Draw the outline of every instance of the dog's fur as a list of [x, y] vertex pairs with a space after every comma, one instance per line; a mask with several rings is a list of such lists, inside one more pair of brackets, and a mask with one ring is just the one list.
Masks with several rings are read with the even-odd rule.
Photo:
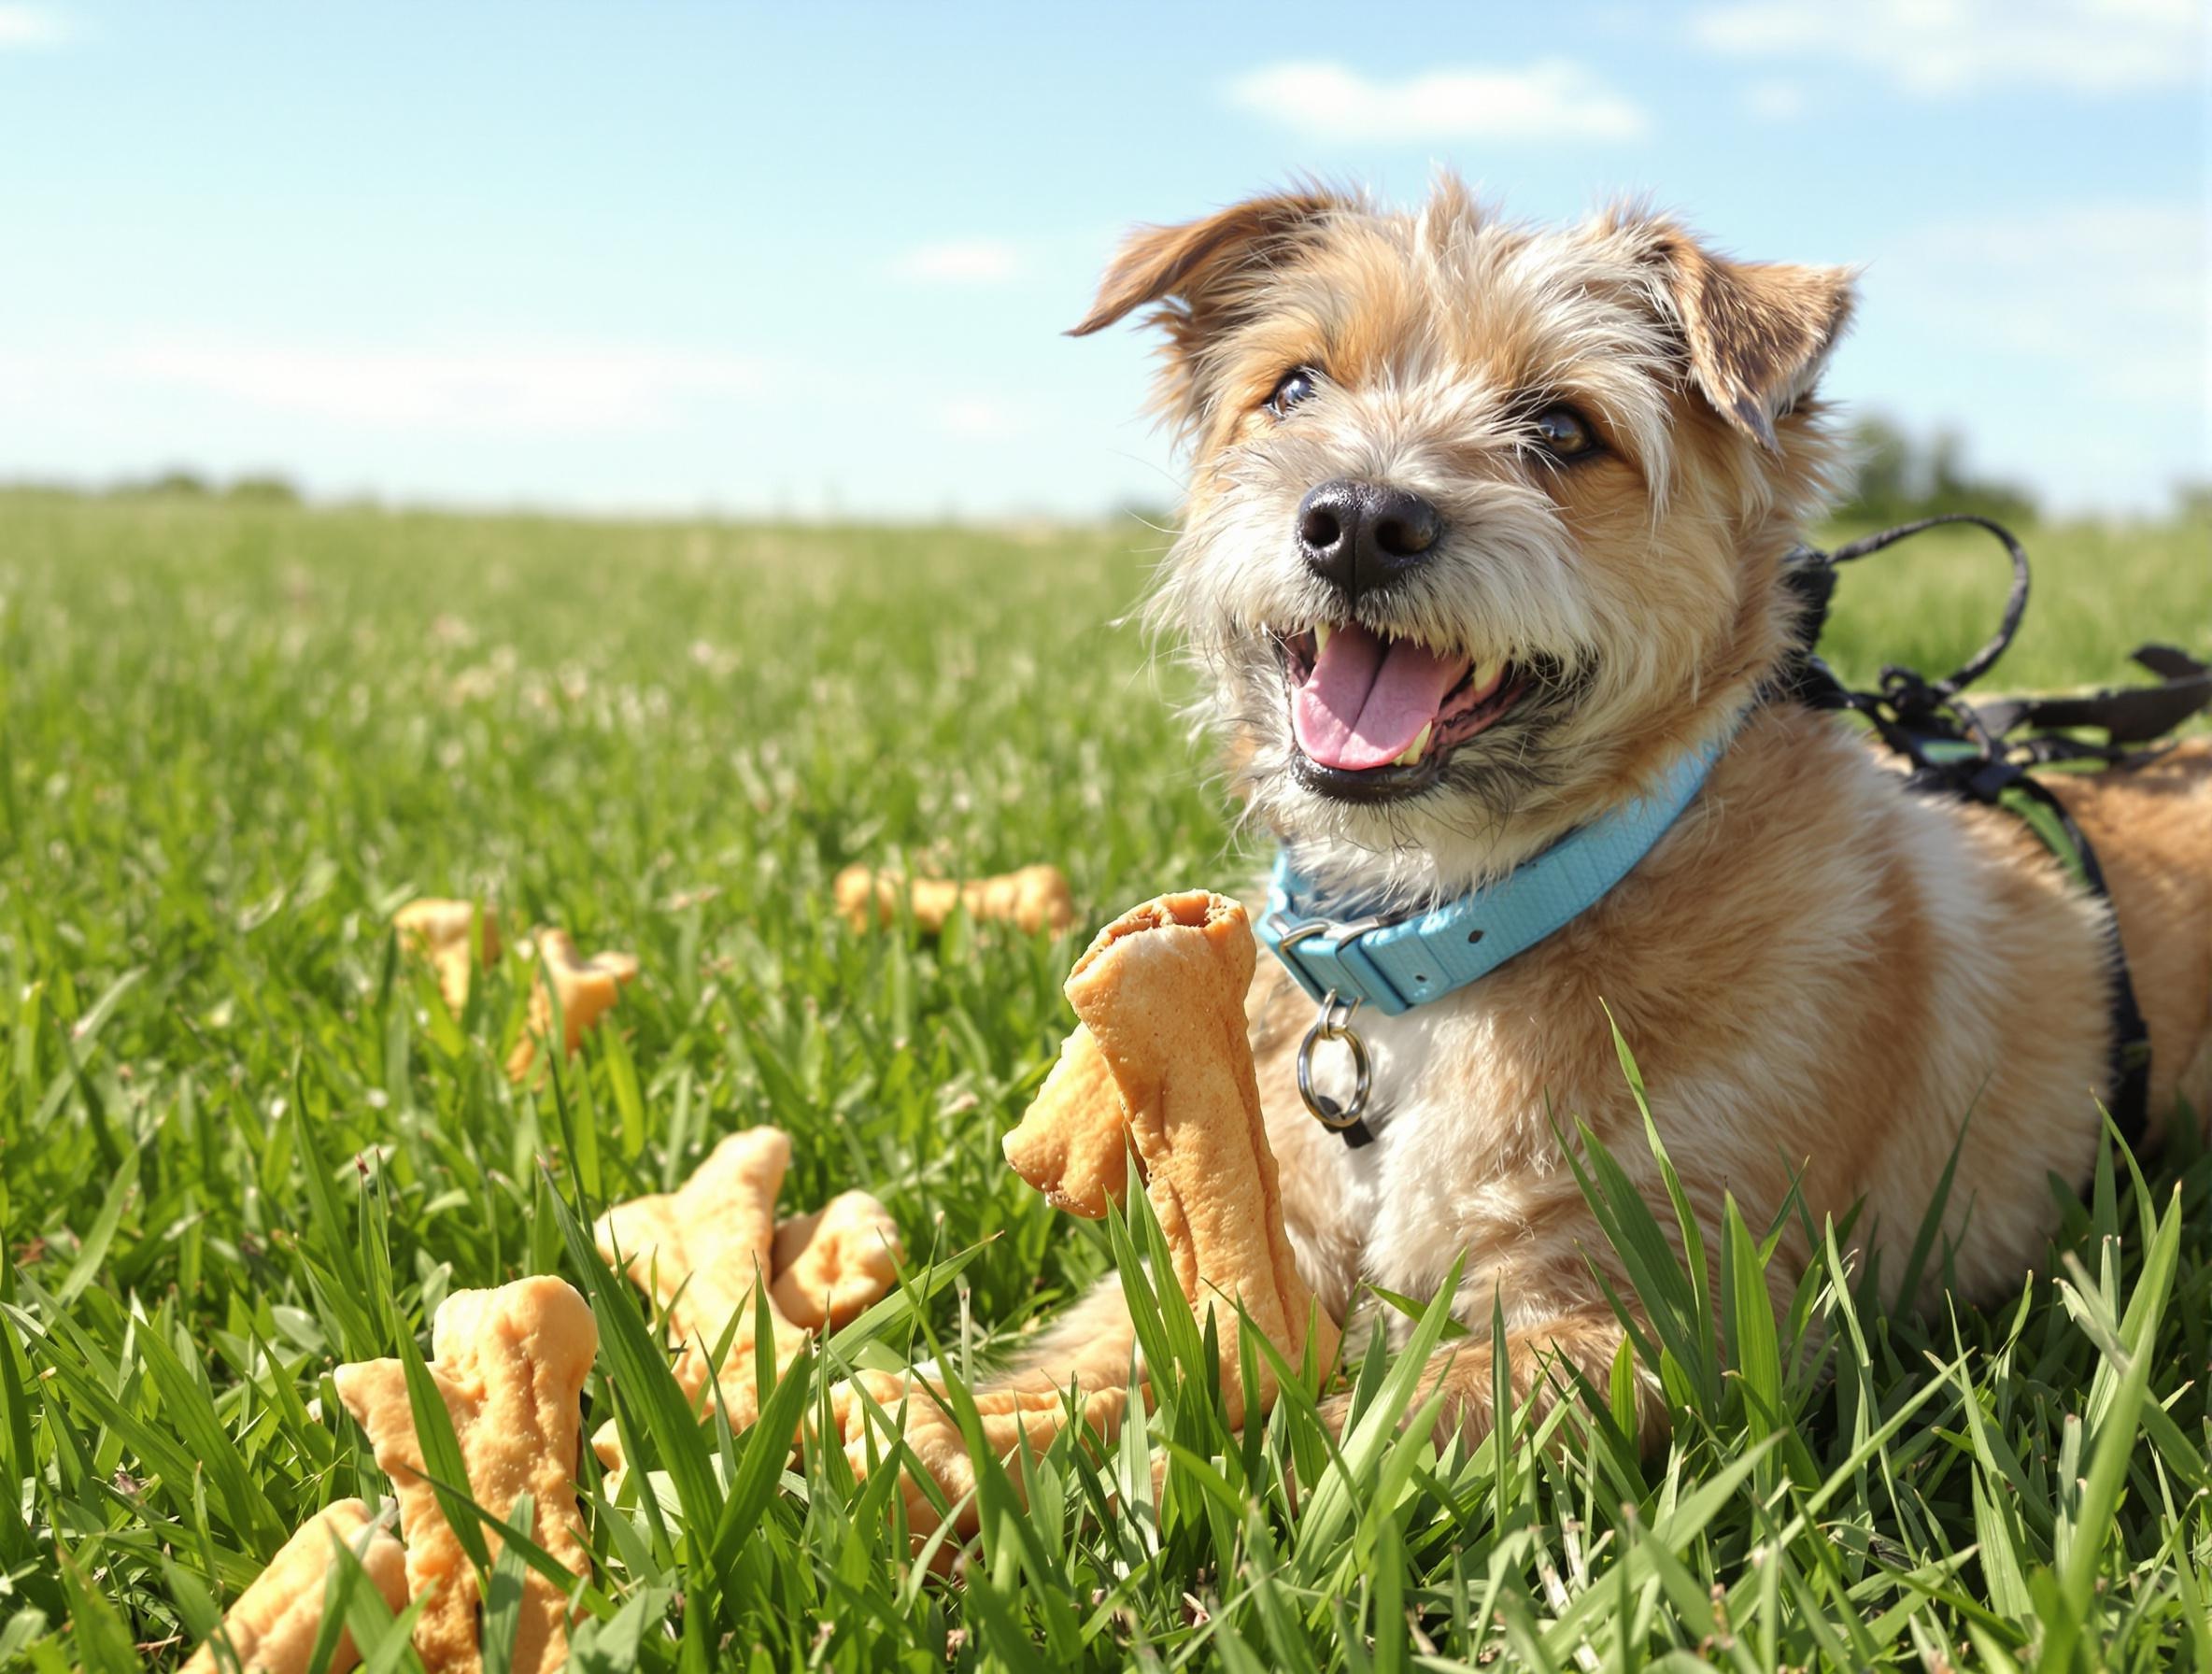
[[[1209, 711], [1246, 806], [1321, 883], [1411, 907], [1495, 878], [1643, 787], [1696, 744], [1729, 740], [1702, 791], [1656, 848], [1598, 906], [1483, 980], [1400, 1018], [1362, 1017], [1375, 1060], [1380, 1137], [1355, 1151], [1309, 1118], [1293, 1085], [1293, 1054], [1314, 1008], [1278, 969], [1264, 968], [1252, 1006], [1262, 1093], [1300, 1266], [1331, 1312], [1344, 1319], [1366, 1284], [1425, 1298], [1465, 1253], [1458, 1311], [1476, 1335], [1437, 1361], [1447, 1426], [1477, 1438], [1488, 1427], [1492, 1300], [1502, 1306], [1518, 1388], [1544, 1396], [1554, 1354], [1603, 1386], [1623, 1333], [1591, 1268], [1609, 1252], [1558, 1146], [1554, 1123], [1586, 1120], [1673, 1226], [1610, 1037], [1607, 1007], [1639, 1058], [1657, 1123], [1713, 1251], [1726, 1193], [1763, 1228], [1796, 1185], [1815, 1227], [1865, 1200], [1851, 1243], [1893, 1283], [1955, 1144], [1960, 1157], [1942, 1227], [1961, 1286], [1985, 1298], [2014, 1284], [2042, 1253], [2057, 1214], [2046, 1178], [2083, 1179], [2098, 1143], [2108, 1057], [2107, 918], [2010, 815], [1916, 794], [1846, 724], [1764, 693], [1795, 627], [1779, 565], [1821, 501], [1836, 452], [1813, 383], [1850, 309], [1846, 271], [1723, 261], [1671, 221], [1629, 208], [1561, 232], [1493, 220], [1449, 179], [1410, 216], [1320, 189], [1254, 200], [1198, 222], [1134, 235], [1106, 276], [1087, 333], [1150, 305], [1167, 343], [1158, 399], [1194, 459], [1184, 523], [1155, 609], [1209, 674]], [[1341, 476], [1411, 488], [1441, 510], [1447, 532], [1412, 575], [1356, 607], [1368, 629], [1521, 661], [1538, 673], [1508, 719], [1456, 747], [1428, 789], [1380, 804], [1332, 800], [1299, 771], [1280, 639], [1345, 612], [1294, 549], [1292, 523], [1309, 488]], [[2153, 1133], [2177, 1106], [2212, 1110], [2212, 753], [2196, 744], [2142, 770], [2054, 781], [2101, 854], [2154, 1048]], [[1121, 1376], [1131, 1351], [1125, 1309], [1109, 1288], [1042, 1342], [1022, 1382]], [[1531, 448], [1530, 412], [1561, 400], [1594, 419], [1603, 452], [1562, 465]], [[1319, 393], [1280, 416], [1267, 399], [1288, 370], [1320, 370]], [[1666, 1430], [1655, 1385], [1644, 1384], [1646, 1436]]]

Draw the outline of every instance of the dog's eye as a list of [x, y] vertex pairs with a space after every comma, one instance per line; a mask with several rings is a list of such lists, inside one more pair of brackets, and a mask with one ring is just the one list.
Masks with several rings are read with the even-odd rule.
[[1537, 414], [1532, 422], [1538, 445], [1545, 452], [1558, 459], [1573, 459], [1593, 452], [1597, 446], [1595, 437], [1586, 420], [1569, 406], [1554, 405]]
[[1266, 403], [1267, 409], [1280, 417], [1292, 407], [1315, 393], [1318, 383], [1318, 374], [1310, 367], [1297, 367], [1285, 374], [1279, 382]]

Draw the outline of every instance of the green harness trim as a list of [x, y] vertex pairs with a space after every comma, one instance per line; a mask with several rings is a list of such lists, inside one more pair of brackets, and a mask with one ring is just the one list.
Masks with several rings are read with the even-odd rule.
[[2080, 887], [2091, 887], [2088, 865], [2083, 848], [2069, 836], [2064, 824], [2048, 806], [2016, 787], [2008, 787], [1999, 793], [1998, 803], [2021, 818], [2043, 844]]
[[[2079, 833], [2046, 802], [2016, 785], [2007, 785], [1997, 792], [1995, 803], [2021, 820], [2079, 887], [2091, 890], [2091, 862]], [[1965, 740], [1936, 740], [1924, 742], [1921, 749], [1928, 759], [1934, 762], [1979, 764], [1984, 759], [1978, 748]]]

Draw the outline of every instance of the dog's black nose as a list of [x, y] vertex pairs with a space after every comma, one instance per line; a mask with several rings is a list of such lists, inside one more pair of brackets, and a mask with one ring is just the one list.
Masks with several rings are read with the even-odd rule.
[[1442, 532], [1442, 519], [1432, 504], [1416, 493], [1388, 485], [1338, 478], [1314, 487], [1300, 503], [1296, 528], [1297, 545], [1309, 567], [1354, 599], [1389, 583], [1423, 562]]

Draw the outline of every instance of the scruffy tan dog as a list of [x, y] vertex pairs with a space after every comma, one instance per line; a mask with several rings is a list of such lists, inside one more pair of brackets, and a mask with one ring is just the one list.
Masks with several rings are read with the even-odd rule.
[[[1719, 759], [1665, 837], [1595, 906], [1492, 974], [1400, 1016], [1359, 1019], [1374, 1060], [1373, 1142], [1354, 1149], [1307, 1114], [1292, 1061], [1315, 1003], [1265, 960], [1252, 1004], [1266, 1118], [1301, 1270], [1340, 1320], [1367, 1283], [1425, 1298], [1466, 1254], [1459, 1313], [1477, 1330], [1437, 1362], [1449, 1426], [1478, 1438], [1489, 1424], [1492, 1298], [1501, 1302], [1524, 1396], [1557, 1355], [1603, 1385], [1622, 1332], [1588, 1265], [1608, 1252], [1557, 1145], [1553, 1123], [1586, 1119], [1673, 1224], [1608, 1030], [1607, 1006], [1639, 1058], [1657, 1120], [1714, 1249], [1724, 1192], [1761, 1227], [1797, 1180], [1815, 1226], [1865, 1199], [1855, 1239], [1893, 1281], [1955, 1142], [1964, 1146], [1943, 1224], [1964, 1285], [1992, 1296], [2036, 1262], [2056, 1216], [2046, 1176], [2086, 1177], [2108, 1086], [2108, 921], [2011, 814], [1912, 792], [1850, 725], [1771, 694], [1797, 619], [1780, 563], [1820, 503], [1836, 451], [1812, 386], [1852, 306], [1846, 271], [1723, 261], [1671, 221], [1624, 210], [1558, 232], [1494, 220], [1448, 180], [1417, 214], [1391, 213], [1318, 190], [1265, 198], [1127, 241], [1080, 333], [1152, 305], [1167, 348], [1157, 400], [1193, 456], [1185, 521], [1155, 610], [1211, 676], [1208, 710], [1247, 807], [1318, 888], [1411, 910], [1488, 884], [1654, 786], [1700, 746]], [[2212, 754], [2197, 744], [2145, 769], [2058, 782], [2103, 859], [2153, 1047], [2152, 1135], [2180, 1097], [2212, 1110]], [[1052, 1334], [1015, 1382], [1044, 1387], [1125, 1372], [1131, 1333], [1111, 1286]], [[1647, 1388], [1647, 1435], [1666, 1420]]]

